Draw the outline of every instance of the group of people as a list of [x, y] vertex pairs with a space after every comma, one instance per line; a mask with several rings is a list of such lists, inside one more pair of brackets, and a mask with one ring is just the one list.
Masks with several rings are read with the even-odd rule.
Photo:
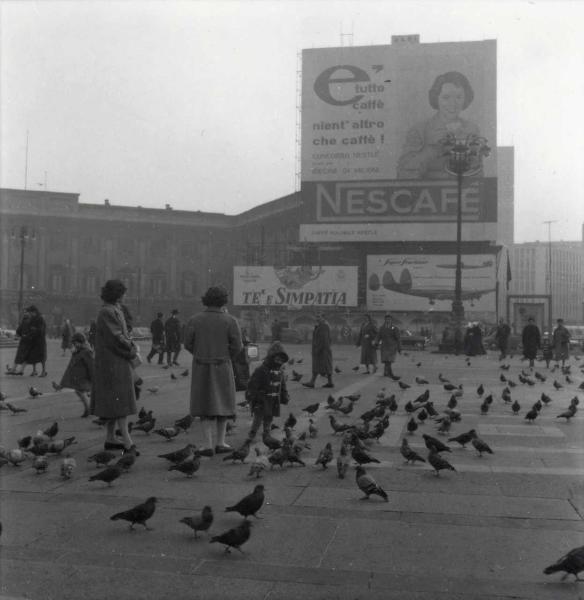
[[558, 318], [554, 329], [551, 335], [542, 336], [534, 318], [530, 316], [527, 323], [522, 332], [522, 338], [523, 352], [524, 356], [529, 362], [530, 367], [534, 367], [534, 362], [537, 357], [538, 350], [542, 349], [542, 357], [545, 361], [548, 368], [551, 361], [553, 359], [564, 367], [565, 361], [569, 359], [569, 353], [570, 335], [569, 330], [565, 327], [563, 319]]
[[[169, 318], [163, 321], [164, 314], [159, 311], [150, 326], [150, 331], [152, 335], [152, 344], [151, 349], [146, 358], [149, 363], [158, 354], [158, 365], [163, 365], [167, 369], [173, 366], [179, 366], [178, 359], [181, 350], [182, 334], [182, 326], [178, 317], [179, 313], [178, 309], [173, 309]], [[166, 363], [163, 361], [166, 355]]]

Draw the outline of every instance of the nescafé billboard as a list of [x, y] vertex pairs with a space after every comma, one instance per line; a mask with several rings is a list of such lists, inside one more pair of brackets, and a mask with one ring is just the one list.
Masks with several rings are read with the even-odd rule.
[[[302, 130], [301, 175], [303, 200], [308, 209], [306, 225], [337, 222], [336, 230], [347, 230], [336, 217], [351, 217], [352, 210], [372, 223], [409, 222], [400, 230], [402, 239], [422, 239], [430, 223], [456, 220], [451, 212], [441, 210], [440, 198], [455, 195], [456, 181], [449, 171], [442, 141], [449, 135], [458, 140], [480, 137], [487, 139], [492, 153], [474, 165], [473, 176], [464, 181], [464, 196], [474, 196], [483, 223], [496, 223], [496, 41], [423, 44], [399, 44], [379, 46], [312, 49], [303, 51], [302, 86]], [[311, 241], [327, 240], [322, 228], [303, 227], [304, 239]], [[496, 227], [485, 227], [480, 233], [488, 239], [495, 239]], [[445, 240], [452, 240], [451, 227], [446, 227], [440, 237]]]
[[281, 267], [263, 266], [234, 266], [233, 304], [237, 306], [328, 307], [357, 305], [357, 266], [285, 266]]

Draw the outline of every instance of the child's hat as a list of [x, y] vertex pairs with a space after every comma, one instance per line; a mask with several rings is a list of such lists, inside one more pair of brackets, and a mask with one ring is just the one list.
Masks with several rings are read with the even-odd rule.
[[84, 334], [80, 332], [77, 332], [72, 335], [71, 341], [72, 339], [72, 342], [85, 343], [86, 339]]
[[284, 361], [289, 361], [289, 356], [285, 351], [283, 345], [278, 341], [274, 341], [268, 349], [267, 354], [267, 358], [270, 358], [276, 355], [281, 355], [284, 359]]

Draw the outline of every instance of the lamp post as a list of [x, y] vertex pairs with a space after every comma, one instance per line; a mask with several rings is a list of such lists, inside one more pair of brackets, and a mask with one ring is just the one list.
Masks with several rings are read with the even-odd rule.
[[548, 316], [548, 332], [551, 336], [553, 325], [553, 312], [552, 294], [553, 290], [552, 279], [552, 252], [551, 229], [551, 225], [557, 221], [548, 220], [542, 223], [547, 224], [548, 228], [548, 257], [547, 275], [548, 283], [549, 301]]
[[447, 159], [445, 168], [447, 172], [455, 176], [457, 184], [457, 210], [456, 233], [456, 259], [454, 296], [452, 304], [452, 319], [454, 331], [454, 349], [457, 354], [462, 348], [462, 326], [464, 319], [464, 308], [462, 300], [462, 198], [463, 178], [479, 174], [482, 170], [482, 158], [488, 156], [490, 149], [485, 138], [472, 134], [461, 139], [449, 133], [441, 142]]
[[19, 279], [18, 310], [18, 318], [20, 319], [22, 313], [24, 286], [24, 261], [26, 241], [30, 239], [35, 240], [35, 233], [33, 229], [29, 231], [28, 226], [21, 226], [17, 237], [13, 230], [12, 235], [13, 239], [19, 238], [20, 244], [20, 256]]

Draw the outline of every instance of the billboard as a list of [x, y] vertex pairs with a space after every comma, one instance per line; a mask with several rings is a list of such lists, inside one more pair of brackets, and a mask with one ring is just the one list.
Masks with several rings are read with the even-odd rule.
[[[368, 255], [367, 260], [367, 305], [370, 310], [427, 311], [431, 305], [437, 311], [450, 311], [454, 297], [456, 255]], [[465, 311], [484, 312], [495, 311], [497, 285], [496, 281], [497, 273], [496, 256], [491, 254], [463, 255], [462, 260], [462, 298]]]
[[[476, 196], [481, 210], [496, 219], [496, 41], [423, 44], [399, 44], [379, 46], [312, 49], [303, 51], [301, 175], [303, 201], [313, 209], [307, 216], [307, 224], [331, 222], [322, 209], [326, 206], [326, 198], [342, 198], [350, 190], [355, 203], [363, 202], [370, 208], [367, 217], [372, 223], [380, 221], [401, 222], [408, 208], [412, 209], [404, 239], [422, 239], [430, 223], [439, 222], [445, 215], [425, 204], [424, 196], [434, 199], [438, 195], [456, 193], [456, 180], [446, 169], [447, 158], [440, 143], [449, 133], [457, 139], [478, 135], [487, 139], [493, 153], [473, 164], [474, 176], [465, 186]], [[490, 241], [496, 238], [495, 228], [486, 228], [485, 233]], [[381, 205], [376, 208], [371, 201], [373, 187]], [[422, 210], [415, 212], [412, 208], [422, 194]], [[391, 210], [391, 199], [397, 195], [397, 210]]]
[[328, 307], [357, 305], [357, 292], [358, 274], [356, 266], [286, 266], [281, 268], [269, 266], [234, 266], [233, 305], [238, 306]]

